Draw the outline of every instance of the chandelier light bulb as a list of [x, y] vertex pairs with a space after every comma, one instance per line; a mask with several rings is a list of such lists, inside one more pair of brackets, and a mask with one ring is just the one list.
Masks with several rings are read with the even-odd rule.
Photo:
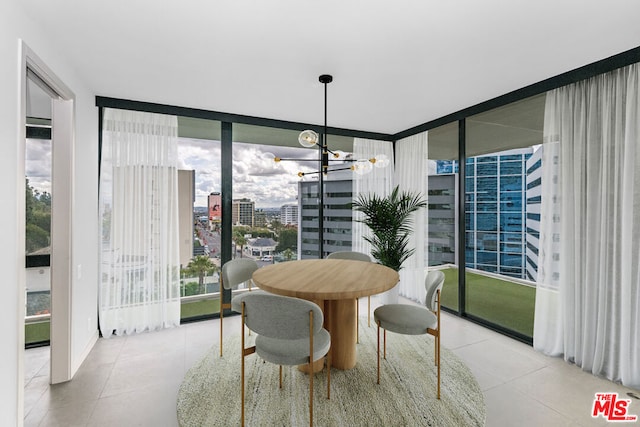
[[281, 158], [270, 152], [265, 152], [264, 154], [264, 158], [276, 162], [274, 163], [279, 163], [281, 160]]
[[372, 163], [368, 160], [357, 160], [352, 167], [352, 169], [356, 174], [360, 175], [364, 175], [372, 171], [373, 167]]
[[374, 157], [374, 158], [372, 162], [377, 168], [384, 168], [388, 166], [390, 162], [390, 161], [387, 155], [383, 154], [379, 154]]
[[344, 159], [346, 158], [346, 154], [345, 152], [340, 150], [335, 150], [337, 151], [334, 151], [333, 155], [335, 159]]
[[298, 140], [301, 145], [306, 148], [310, 148], [317, 144], [319, 139], [318, 134], [312, 130], [305, 130], [299, 134]]

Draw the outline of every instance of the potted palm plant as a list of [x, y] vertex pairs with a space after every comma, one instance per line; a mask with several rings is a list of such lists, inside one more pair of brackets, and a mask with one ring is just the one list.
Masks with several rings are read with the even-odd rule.
[[409, 238], [412, 228], [410, 215], [419, 209], [427, 206], [427, 201], [423, 199], [421, 194], [408, 191], [400, 191], [397, 185], [388, 196], [382, 197], [372, 193], [360, 195], [353, 203], [353, 209], [363, 213], [364, 218], [358, 221], [366, 224], [371, 231], [371, 235], [363, 238], [372, 245], [371, 255], [381, 264], [398, 271], [402, 268], [402, 264], [414, 253], [415, 248], [409, 248]]

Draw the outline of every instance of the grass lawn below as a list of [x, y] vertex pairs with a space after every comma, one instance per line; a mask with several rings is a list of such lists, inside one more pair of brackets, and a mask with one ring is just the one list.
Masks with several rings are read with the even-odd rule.
[[[466, 272], [466, 302], [465, 307], [467, 313], [512, 330], [529, 337], [533, 337], [533, 327], [535, 296], [536, 288], [471, 272]], [[443, 269], [445, 276], [445, 282], [442, 293], [442, 306], [458, 311], [458, 269], [452, 268]]]
[[[215, 313], [219, 313], [220, 304], [218, 299], [210, 299], [191, 302], [185, 302], [181, 303], [181, 319], [185, 319], [198, 316], [209, 315]], [[27, 345], [37, 343], [45, 342], [50, 340], [50, 321], [48, 320], [42, 322], [25, 324], [25, 342]]]

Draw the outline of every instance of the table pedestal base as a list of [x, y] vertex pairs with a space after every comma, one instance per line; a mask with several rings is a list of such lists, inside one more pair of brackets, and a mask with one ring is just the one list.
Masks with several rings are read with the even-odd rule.
[[346, 299], [344, 300], [328, 300], [324, 302], [325, 328], [331, 333], [331, 352], [332, 358], [331, 363], [333, 367], [344, 370], [351, 369], [355, 366], [357, 359], [357, 351], [356, 347], [357, 339], [357, 322], [356, 309], [357, 299]]
[[[357, 332], [356, 299], [351, 299], [347, 300], [314, 300], [323, 310], [325, 322], [324, 327], [331, 333], [331, 367], [343, 370], [351, 369], [355, 366], [357, 359], [357, 351], [356, 347], [357, 339]], [[313, 373], [323, 371], [325, 358], [321, 358], [313, 363]], [[308, 365], [307, 364], [298, 366], [299, 371], [309, 373]]]

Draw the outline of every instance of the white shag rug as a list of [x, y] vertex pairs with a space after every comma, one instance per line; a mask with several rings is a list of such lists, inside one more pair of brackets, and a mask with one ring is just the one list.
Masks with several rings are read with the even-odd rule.
[[[360, 342], [357, 346], [358, 360], [355, 368], [348, 370], [331, 369], [331, 400], [326, 399], [326, 369], [314, 376], [314, 426], [484, 426], [486, 415], [483, 393], [469, 368], [449, 350], [441, 348], [441, 400], [436, 399], [436, 368], [434, 364], [434, 342], [431, 336], [409, 336], [387, 333], [387, 359], [381, 358], [381, 385], [376, 384], [376, 326], [367, 327], [366, 320], [360, 319]], [[240, 425], [240, 336], [228, 333], [225, 339], [225, 357], [219, 358], [219, 345], [214, 345], [210, 351], [188, 371], [178, 392], [177, 408], [178, 420], [182, 427], [231, 426]], [[256, 353], [246, 357], [245, 422], [247, 426], [301, 426], [309, 424], [308, 414], [309, 378], [295, 367], [283, 367], [283, 389], [278, 389], [278, 366], [261, 360]], [[247, 341], [252, 342], [253, 334]]]

